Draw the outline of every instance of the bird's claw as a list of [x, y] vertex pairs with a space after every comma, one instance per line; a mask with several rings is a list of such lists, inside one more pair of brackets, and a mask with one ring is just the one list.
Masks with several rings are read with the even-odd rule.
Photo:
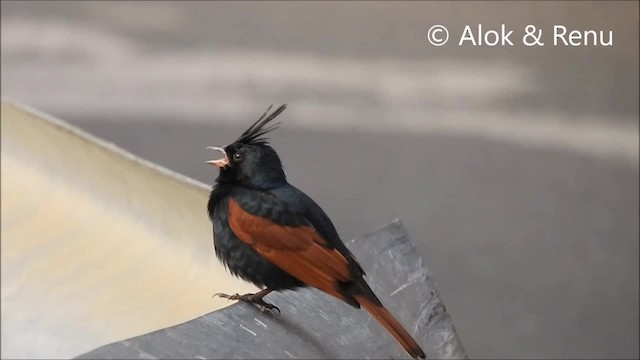
[[225, 298], [228, 300], [236, 300], [245, 302], [251, 304], [263, 313], [268, 311], [270, 313], [275, 317], [275, 312], [272, 310], [276, 310], [280, 315], [281, 313], [280, 309], [276, 306], [266, 302], [260, 298], [255, 297], [255, 294], [246, 294], [242, 295], [235, 293], [237, 294], [230, 295], [222, 293], [216, 293], [211, 297], [218, 297]]
[[255, 300], [250, 302], [257, 308], [257, 309], [264, 313], [265, 312], [269, 312], [272, 316], [276, 316], [275, 312], [272, 310], [277, 310], [278, 314], [282, 314], [280, 310], [277, 306], [267, 303], [260, 299], [261, 300]]
[[225, 298], [229, 300], [242, 300], [242, 298], [247, 296], [248, 295], [252, 295], [250, 294], [240, 295], [236, 293], [237, 294], [230, 295], [222, 293], [217, 293], [213, 295], [212, 294], [212, 298], [217, 297]]

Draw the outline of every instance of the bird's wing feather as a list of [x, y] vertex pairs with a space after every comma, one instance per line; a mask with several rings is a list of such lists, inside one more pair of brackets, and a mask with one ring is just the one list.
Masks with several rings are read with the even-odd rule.
[[354, 277], [360, 277], [366, 274], [365, 272], [349, 249], [345, 245], [340, 238], [333, 223], [320, 206], [306, 194], [292, 185], [288, 184], [269, 192], [279, 200], [294, 208], [296, 212], [304, 214], [305, 222], [313, 226], [316, 231], [326, 242], [327, 246], [338, 250], [350, 262], [352, 271], [355, 271]]
[[337, 288], [340, 282], [347, 282], [351, 280], [348, 261], [337, 249], [326, 246], [326, 242], [316, 231], [312, 226], [286, 226], [277, 224], [261, 216], [254, 215], [244, 210], [232, 197], [228, 199], [228, 219], [229, 225], [237, 238], [249, 245], [256, 251], [275, 265], [301, 281], [339, 298], [343, 299]]

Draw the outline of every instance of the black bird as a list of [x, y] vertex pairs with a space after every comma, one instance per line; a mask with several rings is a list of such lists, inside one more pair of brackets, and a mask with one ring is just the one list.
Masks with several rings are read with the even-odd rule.
[[425, 358], [425, 353], [412, 337], [381, 303], [363, 278], [365, 272], [353, 255], [344, 244], [328, 216], [310, 197], [287, 182], [279, 156], [269, 144], [264, 135], [278, 127], [279, 123], [270, 124], [287, 106], [283, 105], [268, 115], [270, 108], [235, 141], [224, 148], [209, 147], [222, 153], [222, 158], [206, 162], [220, 168], [216, 183], [211, 192], [207, 211], [213, 224], [215, 253], [232, 274], [252, 283], [263, 289], [255, 294], [235, 295], [215, 294], [228, 299], [245, 301], [253, 304], [263, 311], [278, 308], [264, 301], [263, 297], [271, 292], [310, 286], [316, 288], [357, 308], [363, 307], [387, 330], [412, 357]]

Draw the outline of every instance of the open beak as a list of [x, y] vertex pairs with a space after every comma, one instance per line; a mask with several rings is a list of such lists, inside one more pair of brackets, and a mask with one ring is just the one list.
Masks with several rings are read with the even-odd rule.
[[229, 160], [225, 151], [224, 148], [218, 147], [207, 147], [207, 149], [215, 150], [221, 152], [222, 152], [223, 156], [222, 158], [215, 160], [210, 160], [205, 163], [221, 168], [225, 168], [225, 167], [229, 166]]

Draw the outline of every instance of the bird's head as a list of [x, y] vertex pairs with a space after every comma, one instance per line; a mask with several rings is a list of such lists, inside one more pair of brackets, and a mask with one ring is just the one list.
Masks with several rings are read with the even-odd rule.
[[224, 147], [207, 147], [222, 153], [222, 157], [218, 159], [207, 161], [208, 164], [218, 167], [220, 172], [216, 182], [236, 185], [254, 189], [266, 190], [280, 186], [286, 183], [286, 177], [279, 157], [275, 150], [268, 144], [268, 139], [263, 136], [276, 129], [280, 123], [270, 124], [270, 122], [286, 109], [286, 105], [282, 105], [269, 115], [270, 106], [261, 117], [236, 140], [232, 143]]

